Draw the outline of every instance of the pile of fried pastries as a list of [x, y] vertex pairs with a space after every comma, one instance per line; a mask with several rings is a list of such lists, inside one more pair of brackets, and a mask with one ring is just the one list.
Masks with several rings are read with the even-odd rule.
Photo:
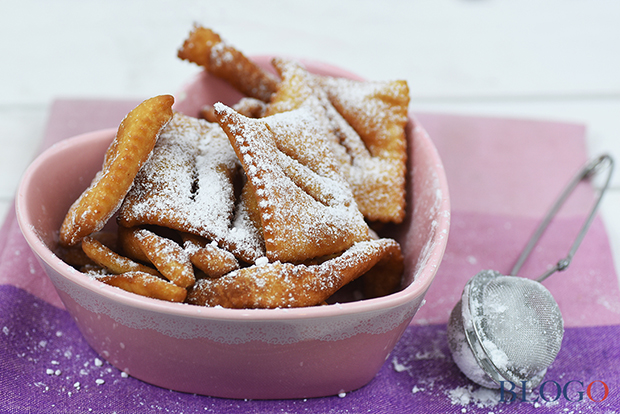
[[[174, 111], [172, 95], [160, 95], [146, 100], [126, 115], [104, 157], [102, 169], [70, 208], [59, 231], [60, 255], [66, 263], [105, 283], [147, 297], [196, 305], [235, 308], [274, 308], [324, 305], [344, 286], [356, 281], [362, 299], [387, 295], [399, 289], [403, 271], [403, 258], [399, 244], [393, 239], [379, 236], [381, 225], [401, 223], [405, 218], [406, 129], [409, 92], [406, 81], [360, 81], [314, 74], [294, 59], [273, 58], [273, 72], [262, 68], [209, 29], [195, 25], [178, 52], [178, 57], [201, 67], [212, 76], [223, 79], [243, 94], [243, 98], [231, 107], [217, 101], [192, 116]], [[111, 220], [116, 220], [117, 226], [105, 226]]]

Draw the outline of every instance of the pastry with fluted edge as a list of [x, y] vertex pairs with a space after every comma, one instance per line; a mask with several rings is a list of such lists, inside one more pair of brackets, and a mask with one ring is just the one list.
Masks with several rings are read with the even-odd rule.
[[141, 296], [173, 302], [184, 302], [187, 296], [187, 290], [168, 281], [159, 277], [146, 273], [138, 271], [133, 271], [120, 274], [94, 274], [93, 277], [98, 280], [109, 285], [117, 287], [126, 291], [134, 293]]
[[146, 100], [140, 104], [127, 115], [120, 124], [115, 138], [106, 152], [102, 168], [96, 175], [91, 184], [71, 206], [61, 226], [59, 239], [61, 244], [67, 246], [76, 245], [82, 238], [100, 230], [118, 209], [132, 185], [135, 177], [143, 165], [149, 158], [161, 131], [167, 124], [173, 116], [172, 107], [175, 99], [170, 95], [161, 95]]
[[[301, 109], [258, 119], [247, 118], [221, 103], [214, 106], [216, 118], [228, 137], [252, 186], [259, 211], [267, 258], [271, 261], [299, 262], [316, 257], [332, 254], [345, 250], [356, 242], [369, 239], [369, 229], [357, 207], [347, 183], [340, 175], [319, 127], [315, 129], [314, 114]], [[278, 147], [277, 142], [295, 142], [288, 148]], [[277, 135], [285, 135], [277, 139]]]
[[316, 306], [322, 304], [339, 289], [374, 267], [379, 272], [397, 272], [396, 277], [400, 278], [402, 271], [402, 255], [399, 244], [391, 239], [384, 238], [356, 243], [342, 253], [319, 264], [309, 265], [277, 262], [243, 268], [216, 279], [207, 278], [198, 280], [188, 292], [187, 303], [205, 306], [220, 306], [228, 308], [267, 308]]

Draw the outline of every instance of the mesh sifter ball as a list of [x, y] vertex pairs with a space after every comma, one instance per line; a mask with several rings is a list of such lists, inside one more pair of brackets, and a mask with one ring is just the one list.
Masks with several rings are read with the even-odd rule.
[[548, 367], [555, 359], [561, 347], [564, 330], [561, 312], [551, 293], [540, 283], [554, 272], [566, 269], [590, 225], [603, 194], [609, 184], [613, 167], [613, 160], [605, 154], [586, 165], [569, 184], [544, 219], [519, 258], [511, 273], [515, 276], [553, 217], [569, 195], [581, 180], [592, 175], [605, 161], [609, 165], [609, 175], [592, 210], [567, 256], [537, 279], [533, 280], [514, 276], [505, 276], [494, 270], [482, 270], [465, 285], [461, 299], [452, 311], [448, 325], [449, 346], [454, 360], [464, 374], [476, 383], [489, 388], [499, 388], [502, 381], [509, 381], [519, 388], [532, 389], [542, 381]]
[[558, 305], [548, 290], [538, 282], [528, 279], [512, 276], [505, 276], [495, 271], [487, 270], [479, 273], [467, 283], [461, 302], [461, 316], [457, 321], [463, 325], [465, 343], [471, 350], [474, 358], [492, 380], [491, 384], [482, 384], [488, 387], [495, 387], [503, 381], [510, 381], [519, 387], [525, 382], [528, 389], [535, 387], [543, 377], [548, 366], [552, 363], [560, 349], [564, 331], [562, 318]]

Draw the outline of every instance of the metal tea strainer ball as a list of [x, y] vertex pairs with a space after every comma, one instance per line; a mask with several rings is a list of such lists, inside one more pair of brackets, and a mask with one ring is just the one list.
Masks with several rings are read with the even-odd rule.
[[[533, 389], [541, 382], [549, 366], [554, 360], [560, 349], [564, 332], [563, 319], [558, 306], [550, 292], [540, 283], [553, 273], [567, 268], [592, 221], [605, 191], [609, 185], [614, 163], [610, 156], [603, 155], [587, 163], [567, 186], [540, 224], [511, 271], [510, 277], [493, 270], [482, 270], [465, 285], [461, 299], [452, 310], [448, 324], [448, 341], [453, 358], [460, 369], [469, 379], [487, 388], [499, 388], [502, 381], [510, 382], [517, 388]], [[536, 280], [515, 276], [518, 272], [551, 220], [580, 181], [598, 172], [605, 163], [608, 167], [608, 174], [593, 208], [570, 250], [568, 255]]]

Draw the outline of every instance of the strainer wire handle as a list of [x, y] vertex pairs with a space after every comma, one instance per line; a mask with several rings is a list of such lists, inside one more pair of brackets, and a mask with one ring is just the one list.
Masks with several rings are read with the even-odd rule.
[[569, 183], [548, 212], [522, 252], [511, 272], [510, 275], [516, 276], [521, 267], [533, 249], [555, 215], [575, 188], [582, 180], [591, 176], [600, 171], [602, 164], [607, 161], [609, 171], [606, 179], [602, 187], [591, 211], [566, 257], [558, 261], [556, 265], [540, 276], [536, 281], [541, 282], [557, 271], [561, 271], [567, 268], [584, 237], [594, 218], [603, 196], [609, 186], [614, 166], [614, 160], [610, 155], [604, 154], [592, 160], [581, 169]]

